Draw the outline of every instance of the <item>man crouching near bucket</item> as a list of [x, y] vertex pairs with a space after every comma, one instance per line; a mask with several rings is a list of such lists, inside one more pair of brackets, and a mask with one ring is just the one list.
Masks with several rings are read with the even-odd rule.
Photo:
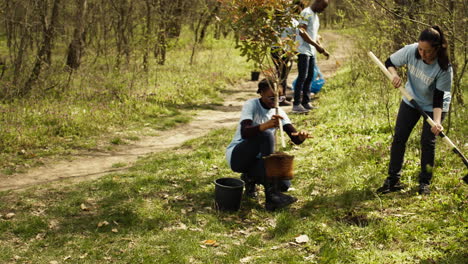
[[[245, 194], [252, 198], [257, 197], [256, 183], [264, 186], [266, 200], [265, 204], [266, 210], [271, 211], [285, 207], [297, 201], [297, 198], [283, 193], [287, 191], [291, 184], [289, 180], [282, 180], [278, 184], [274, 184], [271, 179], [267, 178], [265, 166], [263, 158], [273, 153], [275, 144], [275, 139], [274, 134], [276, 129], [281, 124], [284, 130], [296, 145], [301, 144], [309, 136], [307, 132], [297, 132], [287, 115], [280, 107], [277, 116], [275, 113], [274, 91], [269, 84], [274, 82], [270, 80], [264, 79], [258, 83], [257, 93], [260, 94], [260, 98], [255, 98], [247, 100], [243, 106], [239, 123], [233, 139], [227, 148], [226, 153], [226, 159], [232, 170], [236, 172], [242, 173], [241, 178], [245, 183]], [[280, 94], [279, 100], [285, 100], [284, 96]]]

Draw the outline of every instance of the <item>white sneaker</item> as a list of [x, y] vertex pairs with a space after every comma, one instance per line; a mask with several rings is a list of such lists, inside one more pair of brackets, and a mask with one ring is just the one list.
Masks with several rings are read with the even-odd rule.
[[301, 105], [307, 110], [317, 109], [318, 107], [312, 105], [308, 103], [306, 104]]
[[295, 113], [307, 113], [310, 111], [306, 109], [300, 104], [298, 105], [293, 105], [292, 112]]

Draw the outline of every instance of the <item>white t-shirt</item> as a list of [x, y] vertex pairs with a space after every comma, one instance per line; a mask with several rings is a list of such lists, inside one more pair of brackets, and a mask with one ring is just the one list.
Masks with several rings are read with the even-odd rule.
[[[267, 109], [262, 106], [259, 98], [255, 98], [246, 101], [243, 107], [238, 125], [233, 139], [226, 149], [226, 159], [230, 167], [231, 162], [231, 158], [232, 152], [235, 146], [240, 143], [244, 141], [241, 135], [241, 127], [240, 123], [244, 120], [253, 120], [253, 126], [259, 125], [268, 121], [276, 112], [276, 108]], [[280, 120], [282, 126], [292, 123], [284, 111], [280, 106], [279, 111], [279, 115], [284, 118]], [[271, 128], [268, 130], [275, 130], [275, 128]]]
[[[418, 47], [418, 43], [407, 45], [390, 56], [390, 59], [393, 64], [398, 67], [405, 65], [407, 65], [408, 70], [407, 71], [408, 81], [406, 82], [405, 89], [414, 99], [425, 112], [433, 112], [433, 104], [434, 88], [444, 92], [443, 108], [443, 112], [447, 112], [449, 110], [449, 106], [451, 99], [450, 91], [452, 86], [453, 74], [451, 65], [446, 71], [442, 70], [436, 60], [431, 64], [427, 64], [421, 59], [417, 59], [415, 55]], [[413, 106], [406, 98], [402, 98], [408, 105]]]
[[[311, 38], [315, 41], [317, 40], [319, 27], [320, 26], [319, 19], [317, 13], [313, 12], [311, 8], [307, 7], [308, 8], [303, 9], [300, 15], [302, 17], [299, 21], [299, 25], [303, 24], [307, 26], [307, 32]], [[303, 54], [310, 56], [315, 56], [316, 50], [314, 46], [304, 41], [302, 37], [298, 34], [295, 40], [299, 42], [298, 53]]]

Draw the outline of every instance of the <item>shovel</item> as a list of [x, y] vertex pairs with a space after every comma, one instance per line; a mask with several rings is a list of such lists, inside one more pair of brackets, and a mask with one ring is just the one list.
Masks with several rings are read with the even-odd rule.
[[[414, 99], [404, 88], [405, 87], [400, 86], [399, 89], [403, 96], [414, 106], [430, 125], [432, 127], [436, 126], [435, 125], [434, 121], [426, 114]], [[447, 136], [442, 132], [440, 132], [439, 135], [443, 140], [445, 142], [452, 148], [452, 151], [460, 157], [467, 168], [468, 168], [468, 160]], [[368, 54], [371, 58], [388, 78], [391, 82], [393, 78], [391, 74], [386, 68], [382, 62], [370, 51]], [[468, 184], [468, 174], [463, 177], [463, 181]]]

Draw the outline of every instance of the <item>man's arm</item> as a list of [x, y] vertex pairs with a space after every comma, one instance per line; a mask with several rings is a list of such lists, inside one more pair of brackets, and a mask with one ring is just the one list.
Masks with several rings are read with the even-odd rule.
[[318, 42], [317, 42], [313, 40], [307, 32], [307, 25], [303, 24], [302, 24], [300, 25], [299, 26], [299, 34], [303, 39], [305, 41], [310, 44], [314, 46], [318, 52], [326, 56], [328, 60], [329, 54]]

